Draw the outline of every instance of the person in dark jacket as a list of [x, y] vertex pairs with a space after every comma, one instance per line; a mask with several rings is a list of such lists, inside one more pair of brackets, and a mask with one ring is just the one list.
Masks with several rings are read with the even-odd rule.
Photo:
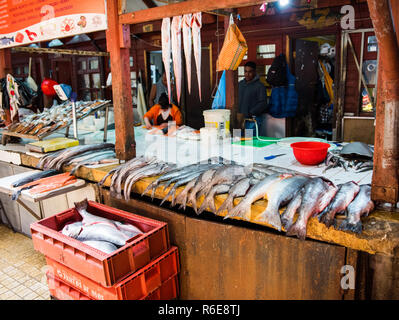
[[[238, 86], [239, 106], [239, 112], [243, 115], [245, 119], [252, 119], [254, 116], [258, 124], [259, 135], [263, 132], [264, 120], [263, 114], [266, 112], [267, 102], [266, 89], [265, 85], [261, 82], [259, 77], [256, 72], [256, 63], [249, 61], [244, 65], [244, 79], [240, 81]], [[253, 129], [253, 135], [256, 136], [255, 126], [254, 122], [245, 120], [245, 129]]]

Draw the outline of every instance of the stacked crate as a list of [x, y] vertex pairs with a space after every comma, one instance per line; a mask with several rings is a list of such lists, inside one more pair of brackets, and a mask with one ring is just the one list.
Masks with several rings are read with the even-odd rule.
[[47, 279], [50, 293], [54, 298], [62, 300], [68, 299], [79, 300], [129, 300], [152, 299], [167, 300], [177, 298], [178, 294], [178, 274], [180, 270], [178, 251], [176, 247], [170, 246], [167, 224], [162, 222], [140, 216], [97, 203], [89, 200], [87, 212], [109, 219], [126, 222], [134, 225], [144, 232], [126, 241], [126, 245], [110, 254], [106, 254], [75, 239], [65, 236], [60, 232], [65, 225], [82, 219], [75, 208], [70, 209], [50, 217], [31, 224], [31, 231], [34, 248], [45, 255], [47, 263]]

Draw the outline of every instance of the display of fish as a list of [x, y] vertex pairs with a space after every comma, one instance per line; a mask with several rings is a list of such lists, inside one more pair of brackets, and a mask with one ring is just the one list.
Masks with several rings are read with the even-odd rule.
[[40, 179], [58, 174], [59, 173], [55, 170], [47, 170], [45, 171], [35, 172], [18, 180], [11, 184], [13, 188], [22, 186], [26, 184], [37, 180]]
[[323, 223], [328, 227], [329, 227], [334, 223], [335, 215], [340, 213], [344, 213], [346, 209], [356, 196], [360, 190], [359, 185], [355, 182], [351, 181], [344, 184], [340, 185], [337, 193], [333, 199], [323, 212], [319, 215], [319, 220]]
[[225, 210], [229, 211], [233, 208], [234, 204], [234, 199], [238, 197], [242, 197], [245, 196], [251, 185], [251, 178], [245, 177], [238, 181], [229, 191], [228, 196], [226, 199], [218, 209], [216, 212], [217, 215]]
[[179, 193], [177, 197], [175, 197], [175, 201], [172, 200], [172, 204], [171, 205], [172, 207], [176, 205], [174, 204], [180, 204], [179, 210], [180, 209], [184, 208], [185, 211], [186, 207], [186, 203], [188, 198], [189, 193], [195, 185], [198, 180], [198, 177], [196, 177], [186, 184], [185, 188]]
[[270, 185], [279, 180], [280, 180], [292, 177], [292, 174], [275, 174], [269, 176], [262, 180], [258, 183], [253, 186], [247, 194], [241, 201], [241, 202], [230, 211], [228, 213], [224, 218], [225, 219], [231, 217], [240, 217], [249, 221], [250, 217], [251, 207], [252, 203], [265, 197], [267, 190], [270, 186]]
[[202, 19], [202, 15], [201, 11], [193, 14], [192, 19], [192, 23], [191, 27], [192, 31], [193, 45], [194, 59], [195, 59], [197, 79], [198, 83], [199, 97], [200, 101], [202, 101], [201, 85], [201, 54], [202, 56], [201, 47], [201, 37]]
[[361, 217], [364, 215], [368, 215], [374, 208], [374, 203], [371, 199], [371, 185], [367, 184], [362, 186], [361, 184], [359, 192], [355, 198], [348, 206], [346, 210], [347, 212], [347, 217], [340, 225], [337, 229], [344, 231], [351, 231], [357, 233], [361, 233], [362, 229]]
[[270, 224], [280, 231], [282, 227], [281, 219], [279, 211], [280, 207], [288, 204], [296, 195], [302, 188], [309, 179], [309, 178], [302, 176], [293, 176], [293, 177], [281, 180], [279, 180], [272, 184], [270, 186], [266, 191], [266, 196], [268, 201], [266, 209], [261, 213], [259, 221], [264, 222]]
[[117, 250], [118, 248], [117, 246], [112, 243], [107, 241], [93, 240], [87, 240], [81, 242], [89, 246], [99, 250], [105, 253], [109, 254]]
[[285, 229], [286, 230], [290, 229], [291, 225], [292, 226], [295, 214], [299, 208], [302, 202], [302, 192], [298, 192], [297, 194], [289, 203], [281, 216], [281, 222]]
[[162, 23], [161, 29], [162, 51], [162, 60], [164, 65], [167, 82], [168, 92], [169, 102], [170, 104], [172, 100], [171, 91], [170, 67], [171, 53], [172, 49], [171, 40], [171, 24], [169, 16], [168, 18], [163, 18]]
[[323, 196], [328, 190], [328, 186], [323, 179], [318, 177], [319, 178], [313, 178], [306, 184], [302, 190], [302, 199], [301, 204], [299, 208], [299, 215], [295, 223], [287, 230], [286, 234], [290, 236], [296, 235], [299, 239], [304, 240], [306, 237], [307, 225], [308, 219], [321, 212], [320, 208], [323, 201]]
[[216, 209], [214, 200], [214, 196], [217, 195], [221, 194], [228, 193], [232, 186], [229, 184], [219, 184], [212, 187], [212, 188], [206, 196], [203, 202], [198, 210], [197, 214], [201, 214], [202, 212], [208, 208], [209, 208], [211, 212], [215, 213]]
[[182, 32], [182, 16], [176, 16], [172, 18], [171, 29], [171, 38], [172, 54], [174, 74], [176, 89], [178, 104], [180, 105], [181, 92], [182, 70], [182, 48], [181, 44]]
[[185, 57], [186, 66], [187, 82], [188, 93], [191, 94], [191, 64], [192, 58], [191, 60], [192, 54], [192, 36], [191, 29], [192, 21], [193, 19], [192, 14], [187, 14], [183, 15], [182, 25], [183, 45]]
[[100, 154], [85, 161], [80, 161], [82, 162], [77, 163], [71, 171], [71, 174], [74, 175], [77, 171], [77, 170], [83, 166], [95, 165], [100, 164], [110, 163], [114, 162], [116, 155], [114, 152], [109, 153], [105, 152], [101, 154]]

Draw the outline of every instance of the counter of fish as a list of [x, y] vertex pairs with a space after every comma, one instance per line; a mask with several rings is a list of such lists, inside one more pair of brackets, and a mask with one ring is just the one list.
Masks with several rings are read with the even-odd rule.
[[74, 174], [81, 166], [107, 163], [114, 162], [116, 155], [114, 149], [114, 144], [108, 143], [102, 143], [98, 144], [79, 145], [49, 154], [41, 158], [37, 166], [37, 168], [46, 170], [53, 169], [60, 171], [64, 165], [74, 165], [73, 169], [71, 170], [71, 174]]
[[131, 224], [113, 220], [91, 214], [87, 210], [87, 198], [79, 203], [75, 203], [75, 208], [83, 220], [78, 221], [65, 225], [61, 231], [61, 233], [67, 236], [78, 240], [105, 253], [109, 254], [121, 247], [125, 245], [127, 240], [143, 233], [139, 228]]
[[[57, 130], [70, 126], [73, 120], [72, 115], [72, 102], [66, 102], [59, 105], [46, 109], [42, 113], [29, 115], [19, 122], [10, 125], [7, 130], [11, 132], [32, 135], [39, 137], [39, 138], [49, 134]], [[97, 101], [88, 101], [90, 102], [80, 101], [76, 102], [76, 115], [78, 120], [88, 115], [102, 104], [106, 103], [108, 102], [99, 100]]]
[[[171, 197], [171, 207], [180, 204], [180, 208], [185, 209], [189, 203], [198, 215], [207, 209], [216, 214], [227, 211], [225, 218], [234, 217], [250, 220], [252, 204], [258, 200], [267, 199], [267, 207], [260, 215], [259, 221], [270, 224], [280, 231], [284, 225], [287, 235], [296, 236], [305, 240], [307, 223], [309, 218], [318, 216], [320, 221], [329, 227], [334, 224], [336, 214], [346, 213], [346, 220], [341, 223], [339, 229], [360, 233], [362, 228], [360, 216], [366, 215], [374, 209], [374, 204], [370, 199], [371, 185], [359, 185], [352, 181], [336, 186], [326, 178], [316, 176], [306, 175], [292, 170], [264, 164], [255, 164], [244, 166], [218, 159], [210, 159], [205, 163], [198, 163], [179, 168], [157, 160], [153, 158], [149, 159], [139, 157], [131, 160], [109, 172], [99, 184], [102, 185], [111, 174], [111, 195], [129, 200], [132, 187], [137, 181], [146, 177], [159, 176], [151, 182], [141, 195], [150, 193], [153, 200], [156, 189], [161, 188], [165, 191], [169, 187], [169, 191], [162, 201], [161, 205]], [[227, 198], [217, 211], [214, 202], [214, 195], [227, 194]], [[203, 194], [204, 200], [198, 209], [197, 202]], [[234, 199], [242, 197], [241, 201], [234, 207]], [[183, 190], [176, 195], [178, 188], [184, 186]], [[284, 211], [281, 216], [279, 210], [285, 207]], [[296, 212], [298, 218], [294, 221]]]

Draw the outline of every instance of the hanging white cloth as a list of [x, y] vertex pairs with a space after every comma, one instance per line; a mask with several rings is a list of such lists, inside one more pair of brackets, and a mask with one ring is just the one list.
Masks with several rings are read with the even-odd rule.
[[18, 112], [18, 108], [20, 104], [20, 97], [18, 85], [13, 77], [9, 74], [7, 74], [6, 81], [6, 85], [8, 94], [10, 101], [10, 110], [11, 120], [12, 122], [15, 116]]

